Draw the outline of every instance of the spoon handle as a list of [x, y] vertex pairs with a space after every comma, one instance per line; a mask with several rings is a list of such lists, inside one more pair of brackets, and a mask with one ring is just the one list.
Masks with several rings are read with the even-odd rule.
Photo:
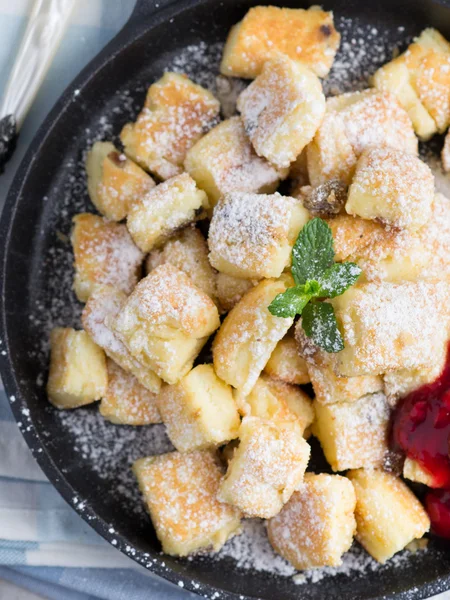
[[20, 128], [27, 113], [47, 72], [68, 23], [71, 12], [77, 0], [35, 0], [21, 44], [7, 84], [5, 93], [0, 108], [0, 117], [14, 115], [17, 129]]
[[3, 98], [0, 104], [0, 174], [3, 170], [3, 167], [14, 151], [17, 136], [18, 132], [48, 70], [68, 23], [71, 12], [77, 0], [35, 0], [19, 50], [8, 80]]

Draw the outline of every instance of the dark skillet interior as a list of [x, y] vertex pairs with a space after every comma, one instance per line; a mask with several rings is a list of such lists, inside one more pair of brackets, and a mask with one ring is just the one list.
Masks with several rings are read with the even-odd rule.
[[[38, 134], [11, 189], [1, 226], [2, 346], [2, 372], [8, 393], [17, 397], [12, 406], [26, 439], [46, 473], [65, 498], [108, 540], [116, 539], [118, 548], [125, 550], [152, 570], [175, 582], [182, 580], [187, 589], [195, 590], [193, 580], [201, 584], [197, 590], [211, 596], [215, 588], [226, 592], [218, 597], [254, 597], [268, 599], [355, 599], [388, 597], [405, 598], [424, 598], [444, 590], [450, 585], [450, 554], [441, 543], [432, 540], [429, 552], [413, 555], [398, 567], [388, 565], [379, 570], [361, 575], [328, 577], [317, 583], [298, 586], [289, 578], [238, 569], [230, 557], [219, 562], [206, 559], [185, 561], [159, 556], [160, 548], [148, 519], [143, 513], [131, 510], [131, 505], [139, 503], [132, 478], [121, 480], [127, 490], [115, 491], [115, 473], [128, 472], [128, 460], [121, 455], [108, 463], [108, 473], [99, 474], [93, 466], [95, 459], [87, 456], [97, 435], [108, 435], [102, 451], [114, 455], [114, 425], [103, 424], [100, 431], [93, 426], [88, 433], [92, 438], [85, 453], [77, 451], [73, 430], [65, 429], [58, 413], [49, 407], [42, 384], [47, 358], [45, 340], [51, 325], [76, 325], [80, 310], [70, 289], [72, 260], [67, 239], [73, 214], [86, 209], [92, 211], [80, 171], [80, 161], [90, 139], [115, 135], [143, 101], [145, 90], [188, 44], [223, 42], [231, 25], [240, 19], [252, 2], [204, 0], [176, 3], [152, 15], [154, 8], [151, 2], [140, 2], [131, 21], [102, 55], [87, 68], [60, 101]], [[389, 50], [400, 41], [420, 32], [429, 23], [450, 36], [450, 9], [441, 4], [420, 0], [357, 2], [326, 0], [325, 9], [334, 9], [336, 17], [356, 17], [360, 25], [373, 25], [383, 34]], [[125, 453], [132, 458], [152, 450], [152, 439], [142, 429]], [[94, 417], [87, 416], [79, 422], [92, 424]], [[284, 6], [306, 5], [286, 0]], [[101, 119], [105, 114], [111, 126], [105, 126]], [[81, 409], [89, 415], [94, 409]], [[398, 26], [406, 29], [399, 34]]]

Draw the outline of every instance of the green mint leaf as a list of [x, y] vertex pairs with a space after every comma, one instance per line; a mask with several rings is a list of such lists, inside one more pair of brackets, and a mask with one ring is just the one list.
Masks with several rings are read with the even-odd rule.
[[302, 326], [307, 336], [311, 338], [315, 345], [330, 353], [338, 352], [344, 348], [344, 344], [342, 336], [338, 328], [335, 313], [332, 305], [325, 302], [313, 302], [306, 305], [302, 315]]
[[327, 223], [319, 218], [314, 218], [305, 225], [299, 234], [292, 251], [292, 274], [297, 285], [305, 284], [309, 280], [319, 280], [321, 275], [333, 264], [334, 258], [333, 239], [331, 230]]
[[275, 316], [287, 318], [288, 317], [294, 317], [298, 314], [301, 314], [304, 308], [310, 300], [311, 296], [303, 293], [303, 286], [289, 288], [284, 292], [277, 295], [268, 307], [270, 313]]
[[317, 295], [323, 297], [332, 298], [342, 294], [351, 286], [356, 282], [363, 270], [357, 264], [350, 262], [346, 262], [344, 263], [336, 263], [334, 264], [326, 270], [320, 280], [320, 291]]
[[321, 285], [318, 281], [314, 280], [309, 280], [303, 285], [305, 286], [297, 286], [299, 287], [303, 287], [304, 289], [304, 293], [311, 296], [312, 297], [316, 297], [320, 295], [321, 289]]

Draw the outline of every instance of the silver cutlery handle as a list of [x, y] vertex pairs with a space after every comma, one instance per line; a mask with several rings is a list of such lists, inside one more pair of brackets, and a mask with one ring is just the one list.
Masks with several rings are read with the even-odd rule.
[[68, 23], [71, 12], [77, 0], [35, 0], [34, 4], [14, 65], [7, 83], [5, 93], [0, 106], [0, 119], [8, 115], [14, 115], [17, 129], [19, 129], [32, 103], [45, 76]]

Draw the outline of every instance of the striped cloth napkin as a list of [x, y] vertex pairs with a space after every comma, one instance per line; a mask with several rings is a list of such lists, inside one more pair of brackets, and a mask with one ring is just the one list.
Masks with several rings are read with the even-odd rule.
[[130, 559], [118, 552], [93, 531], [59, 495], [46, 478], [44, 474], [33, 458], [17, 427], [8, 404], [5, 392], [2, 387], [0, 391], [0, 564], [17, 565], [77, 566], [84, 567], [129, 567], [134, 564]]
[[[0, 578], [30, 590], [44, 597], [59, 600], [146, 600], [151, 599], [186, 600], [195, 596], [154, 576], [108, 544], [78, 516], [51, 485], [33, 458], [14, 421], [5, 392], [0, 379]], [[79, 0], [65, 36], [45, 81], [21, 130], [17, 149], [0, 180], [0, 212], [14, 174], [35, 132], [51, 107], [65, 88], [87, 62], [107, 43], [126, 21], [134, 6], [134, 0]], [[32, 0], [0, 0], [0, 97], [3, 90], [32, 4]]]

